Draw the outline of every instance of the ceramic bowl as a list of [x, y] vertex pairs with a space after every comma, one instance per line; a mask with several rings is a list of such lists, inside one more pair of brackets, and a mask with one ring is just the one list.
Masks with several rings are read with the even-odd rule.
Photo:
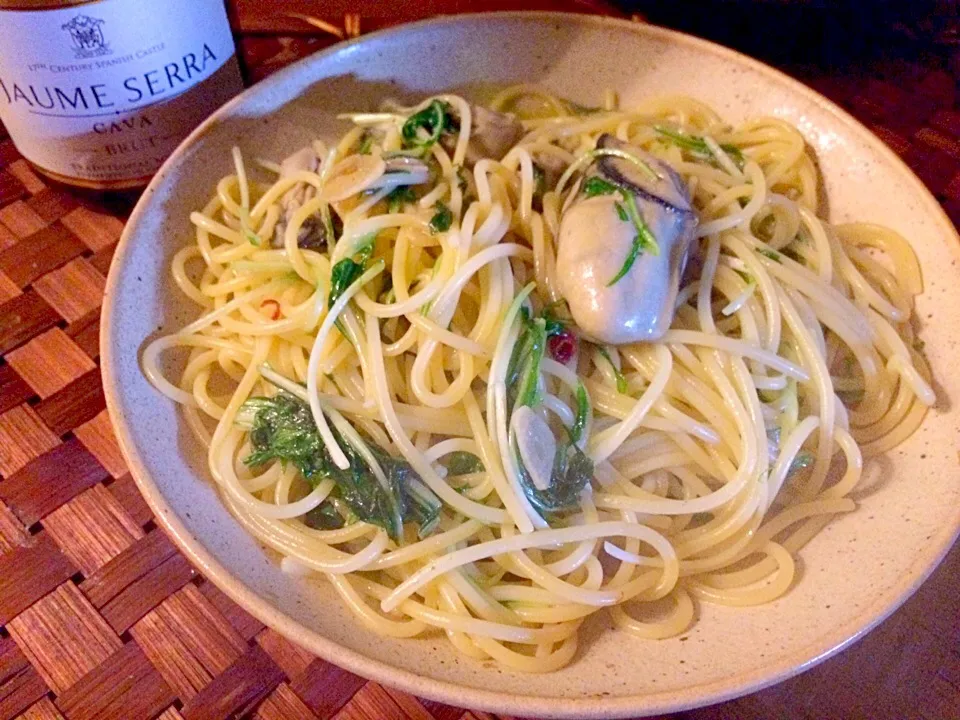
[[[957, 460], [960, 378], [948, 365], [960, 352], [960, 246], [954, 229], [929, 192], [885, 145], [844, 112], [806, 87], [757, 62], [719, 46], [659, 28], [617, 20], [557, 14], [490, 14], [444, 18], [373, 34], [323, 51], [265, 80], [221, 109], [186, 140], [155, 177], [130, 219], [113, 262], [103, 311], [102, 364], [107, 401], [120, 443], [135, 479], [161, 524], [198, 569], [255, 617], [323, 658], [363, 676], [445, 703], [522, 715], [579, 718], [637, 716], [694, 707], [753, 691], [799, 672], [849, 644], [887, 616], [919, 586], [953, 543], [960, 525], [960, 465]], [[909, 237], [920, 256], [926, 288], [917, 306], [940, 400], [918, 433], [872, 466], [856, 496], [860, 508], [830, 524], [801, 552], [799, 582], [780, 600], [758, 608], [701, 607], [699, 621], [684, 636], [652, 643], [617, 633], [601, 614], [584, 627], [579, 652], [570, 666], [547, 676], [520, 675], [458, 655], [442, 634], [410, 640], [383, 639], [361, 628], [325, 582], [283, 574], [276, 559], [241, 529], [221, 503], [206, 473], [204, 450], [193, 440], [172, 403], [153, 390], [141, 373], [139, 358], [147, 340], [193, 320], [197, 309], [175, 288], [168, 268], [172, 255], [192, 236], [188, 213], [203, 206], [221, 176], [232, 172], [230, 148], [237, 143], [248, 157], [282, 158], [314, 137], [342, 133], [337, 112], [374, 109], [383, 97], [416, 97], [452, 89], [471, 94], [491, 85], [532, 82], [586, 105], [598, 103], [603, 88], [616, 88], [625, 107], [651, 95], [684, 93], [706, 101], [732, 122], [769, 114], [796, 124], [819, 157], [831, 221], [865, 220], [889, 226]]]

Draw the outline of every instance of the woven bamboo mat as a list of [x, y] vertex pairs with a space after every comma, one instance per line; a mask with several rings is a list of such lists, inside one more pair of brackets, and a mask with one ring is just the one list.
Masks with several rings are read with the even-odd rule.
[[[99, 314], [105, 278], [129, 206], [86, 198], [47, 183], [32, 171], [0, 129], [0, 684], [0, 719], [51, 720], [218, 720], [243, 716], [269, 720], [479, 720], [493, 716], [421, 700], [355, 676], [312, 656], [253, 619], [197, 573], [156, 526], [119, 453], [104, 406], [98, 366]], [[716, 707], [672, 716], [689, 720], [720, 718], [918, 718], [943, 720], [960, 719], [960, 552], [956, 551], [902, 610], [851, 650], [800, 677], [754, 695]], [[886, 65], [863, 77], [807, 75], [810, 82], [852, 110], [912, 165], [956, 220], [960, 219], [960, 116], [955, 97], [960, 68], [946, 54], [939, 60]], [[320, 37], [269, 37], [261, 34], [240, 39], [252, 75], [259, 76], [329, 41]]]

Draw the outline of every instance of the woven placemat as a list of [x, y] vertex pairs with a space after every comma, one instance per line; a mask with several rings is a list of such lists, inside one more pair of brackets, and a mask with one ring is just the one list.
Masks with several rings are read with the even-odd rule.
[[[0, 719], [64, 720], [221, 720], [240, 716], [272, 720], [479, 720], [493, 716], [422, 700], [364, 680], [310, 655], [249, 616], [197, 573], [156, 526], [121, 457], [104, 406], [98, 366], [99, 314], [105, 278], [129, 206], [95, 201], [47, 183], [35, 174], [0, 130], [0, 686]], [[720, 718], [916, 718], [952, 720], [960, 719], [960, 553], [955, 549], [935, 575], [902, 610], [851, 650], [800, 677], [754, 695], [719, 706], [672, 716], [689, 720]], [[942, 61], [884, 65], [865, 77], [807, 75], [810, 83], [851, 109], [911, 164], [956, 220], [960, 218], [960, 118], [955, 96], [960, 65]], [[242, 39], [249, 66], [260, 76], [327, 41], [257, 36]]]

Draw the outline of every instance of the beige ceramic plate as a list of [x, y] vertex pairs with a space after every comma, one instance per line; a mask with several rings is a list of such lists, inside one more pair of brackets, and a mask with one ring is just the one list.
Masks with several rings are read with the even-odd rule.
[[[323, 657], [350, 670], [410, 692], [454, 704], [525, 715], [583, 718], [653, 714], [705, 704], [753, 691], [801, 671], [853, 641], [893, 611], [924, 580], [952, 543], [960, 526], [960, 469], [957, 451], [959, 376], [948, 362], [960, 353], [960, 248], [954, 229], [924, 187], [887, 148], [854, 120], [817, 94], [771, 69], [729, 50], [666, 30], [614, 20], [550, 14], [506, 14], [440, 19], [376, 34], [327, 50], [266, 80], [223, 108], [184, 143], [155, 178], [131, 218], [112, 265], [103, 312], [102, 361], [108, 405], [129, 465], [152, 509], [185, 553], [217, 585], [260, 620]], [[191, 321], [197, 311], [173, 285], [168, 268], [171, 257], [190, 237], [189, 212], [202, 207], [220, 177], [231, 172], [230, 147], [238, 143], [248, 157], [281, 158], [313, 137], [343, 131], [333, 115], [346, 110], [373, 109], [383, 97], [419, 96], [444, 90], [517, 82], [535, 82], [578, 102], [595, 105], [603, 88], [616, 88], [626, 106], [653, 94], [686, 93], [708, 102], [733, 123], [761, 115], [776, 115], [798, 126], [820, 158], [833, 221], [868, 220], [890, 226], [911, 239], [920, 256], [927, 287], [918, 307], [941, 401], [918, 434], [869, 470], [857, 511], [833, 523], [802, 552], [800, 581], [783, 599], [762, 608], [732, 609], [704, 606], [698, 624], [683, 637], [659, 642], [639, 641], [612, 630], [602, 616], [585, 626], [580, 652], [571, 666], [548, 676], [517, 675], [457, 655], [443, 636], [409, 640], [382, 639], [360, 628], [326, 584], [286, 575], [223, 508], [207, 477], [203, 452], [183, 425], [173, 404], [152, 390], [141, 374], [138, 360], [146, 339]]]

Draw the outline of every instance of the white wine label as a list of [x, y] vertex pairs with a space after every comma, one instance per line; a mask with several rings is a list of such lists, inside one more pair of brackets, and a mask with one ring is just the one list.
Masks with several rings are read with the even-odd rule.
[[21, 154], [42, 168], [72, 178], [106, 183], [151, 176], [188, 132], [242, 87], [223, 0], [103, 0], [93, 3], [57, 10], [0, 12], [0, 117]]

